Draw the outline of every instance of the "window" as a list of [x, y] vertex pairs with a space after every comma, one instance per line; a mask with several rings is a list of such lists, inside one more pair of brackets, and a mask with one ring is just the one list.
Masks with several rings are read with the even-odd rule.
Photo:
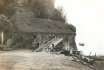
[[35, 40], [37, 36], [35, 35], [33, 35], [33, 37]]

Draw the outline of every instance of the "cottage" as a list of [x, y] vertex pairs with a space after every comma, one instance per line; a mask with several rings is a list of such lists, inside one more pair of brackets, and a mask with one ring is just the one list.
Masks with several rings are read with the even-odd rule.
[[32, 12], [28, 12], [18, 11], [16, 13], [10, 20], [12, 27], [13, 28], [11, 34], [9, 31], [8, 34], [11, 35], [11, 36], [13, 43], [11, 44], [22, 48], [31, 48], [32, 42], [34, 39], [38, 40], [40, 45], [41, 45], [49, 41], [50, 41], [56, 37], [58, 38], [55, 43], [55, 40], [53, 40], [56, 45], [55, 46], [61, 42], [61, 41], [65, 42], [65, 45], [68, 46], [64, 49], [70, 50], [71, 46], [75, 48], [73, 49], [77, 49], [77, 47], [72, 45], [74, 43], [75, 33], [76, 32], [73, 32], [69, 27], [68, 28], [66, 24], [60, 21], [55, 21], [48, 19], [43, 19], [34, 17], [34, 14]]

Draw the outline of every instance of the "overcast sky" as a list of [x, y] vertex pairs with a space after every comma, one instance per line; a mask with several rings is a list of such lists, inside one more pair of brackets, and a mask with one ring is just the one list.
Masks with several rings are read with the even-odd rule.
[[[75, 25], [77, 29], [76, 42], [79, 50], [81, 50], [85, 53], [84, 54], [88, 55], [92, 50], [92, 54], [95, 54], [96, 51], [98, 55], [104, 54], [103, 50], [104, 52], [104, 0], [55, 0], [55, 3], [56, 7], [62, 5], [65, 11], [66, 14], [67, 12], [67, 18], [68, 22], [74, 25], [74, 27]], [[79, 43], [81, 42], [85, 43], [85, 46], [83, 47], [79, 46]]]

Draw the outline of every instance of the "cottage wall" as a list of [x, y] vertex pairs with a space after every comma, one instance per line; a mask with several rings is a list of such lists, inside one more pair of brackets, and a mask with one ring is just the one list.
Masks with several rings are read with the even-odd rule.
[[[66, 47], [65, 48], [66, 50], [70, 50], [74, 48], [74, 49], [78, 49], [76, 48], [75, 40], [74, 39], [75, 39], [75, 36], [70, 34], [69, 35], [66, 35], [66, 34], [49, 34], [47, 33], [46, 35], [45, 33], [33, 33], [33, 34], [29, 33], [29, 34], [26, 34], [26, 33], [21, 33], [21, 34], [19, 33], [18, 34], [13, 34], [13, 35], [11, 35], [14, 42], [14, 43], [13, 45], [16, 45], [16, 47], [18, 47], [18, 48], [32, 48], [32, 43], [34, 41], [35, 38], [37, 41], [39, 41], [40, 46], [42, 44], [50, 40], [52, 40], [53, 38], [58, 37], [58, 38], [63, 38], [63, 41], [64, 42]], [[7, 38], [8, 36], [4, 38]], [[35, 37], [36, 36], [36, 37]], [[7, 40], [7, 39], [6, 40]]]

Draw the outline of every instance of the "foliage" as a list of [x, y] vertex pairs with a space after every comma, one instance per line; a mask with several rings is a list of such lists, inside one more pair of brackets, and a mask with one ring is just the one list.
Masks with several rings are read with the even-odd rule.
[[53, 5], [47, 4], [47, 3], [40, 0], [38, 0], [34, 2], [33, 5], [33, 12], [34, 12], [36, 17], [41, 18], [43, 18], [48, 19], [61, 21], [66, 22], [66, 16], [63, 11], [64, 11], [62, 7], [63, 6], [56, 8], [52, 6]]
[[8, 4], [13, 3], [17, 0], [0, 0], [3, 2], [7, 5]]
[[16, 9], [15, 6], [17, 6], [13, 3], [9, 4], [5, 7], [4, 12], [5, 15], [9, 18], [15, 14], [16, 13]]
[[41, 18], [47, 18], [48, 17], [46, 13], [45, 14], [44, 4], [42, 3], [43, 4], [39, 4], [42, 2], [40, 2], [37, 0], [37, 1], [33, 3], [33, 11], [36, 17]]
[[3, 13], [4, 4], [5, 3], [0, 0], [0, 14]]
[[66, 20], [66, 14], [65, 16], [64, 12], [62, 5], [61, 7], [55, 8], [53, 14], [54, 15], [50, 18], [53, 20], [63, 21], [65, 24]]
[[69, 28], [74, 32], [76, 32], [76, 27], [74, 25], [66, 23], [68, 24], [66, 24], [68, 27]]
[[10, 22], [5, 15], [0, 14], [0, 30], [3, 31], [7, 31], [10, 27]]
[[[11, 15], [10, 10], [11, 12], [12, 10], [14, 14], [14, 10], [13, 10], [14, 6], [12, 3], [13, 3], [17, 0], [0, 0], [0, 14], [5, 14], [5, 11], [7, 16], [7, 11], [9, 15], [10, 13], [9, 17]], [[10, 8], [10, 9], [9, 10], [9, 8]], [[12, 8], [12, 9], [11, 10], [11, 8]]]
[[[22, 2], [24, 6], [26, 6], [28, 7], [26, 8], [31, 7], [30, 11], [31, 9], [34, 13], [35, 17], [47, 19], [56, 20], [66, 22], [66, 15], [62, 12], [64, 11], [62, 7], [55, 8], [54, 5], [54, 0], [23, 0], [23, 2]], [[15, 7], [15, 3], [19, 0], [0, 0], [0, 12], [1, 14], [3, 10], [3, 14], [4, 14], [8, 17], [10, 18], [11, 17], [15, 14], [16, 10]]]
[[51, 5], [45, 0], [41, 1], [43, 0], [37, 0], [33, 2], [32, 8], [34, 13], [36, 17], [41, 18], [45, 18], [46, 19], [50, 18], [51, 14], [52, 16], [53, 6]]

